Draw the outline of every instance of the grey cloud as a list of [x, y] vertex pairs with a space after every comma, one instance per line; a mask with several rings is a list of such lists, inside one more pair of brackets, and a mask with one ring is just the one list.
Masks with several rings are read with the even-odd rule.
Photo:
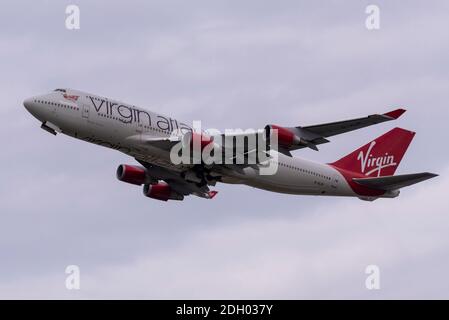
[[[446, 297], [443, 270], [448, 239], [444, 234], [446, 203], [444, 193], [447, 162], [446, 133], [448, 90], [448, 43], [447, 2], [381, 2], [381, 30], [371, 33], [364, 28], [365, 2], [342, 2], [256, 1], [238, 2], [133, 1], [129, 2], [81, 1], [81, 31], [69, 32], [64, 27], [64, 4], [44, 1], [5, 3], [0, 14], [0, 61], [3, 75], [0, 80], [3, 151], [0, 190], [0, 297], [205, 297], [323, 297]], [[261, 127], [268, 123], [295, 125], [319, 123], [385, 111], [400, 105], [410, 109], [399, 121], [334, 138], [317, 153], [305, 149], [296, 155], [321, 161], [332, 161], [397, 125], [419, 132], [401, 167], [401, 172], [432, 171], [443, 173], [442, 182], [431, 182], [405, 190], [399, 199], [365, 204], [359, 200], [285, 196], [241, 186], [218, 185], [219, 195], [212, 201], [192, 198], [180, 203], [163, 203], [143, 198], [140, 189], [117, 182], [114, 175], [117, 164], [134, 161], [119, 153], [61, 136], [53, 137], [38, 128], [39, 124], [21, 105], [24, 98], [62, 86], [77, 88], [126, 101], [186, 120], [202, 119], [204, 125], [222, 129], [229, 127]], [[363, 268], [374, 260], [382, 265], [386, 288], [376, 295], [363, 290]], [[65, 265], [76, 263], [83, 269], [83, 291], [69, 294], [63, 287]], [[195, 283], [209, 284], [202, 293], [195, 287]]]
[[[83, 287], [79, 293], [72, 293], [61, 287], [61, 276], [53, 275], [38, 277], [30, 275], [16, 284], [20, 291], [12, 284], [2, 286], [11, 295], [34, 297], [46, 286], [52, 289], [45, 293], [44, 297], [85, 298], [242, 298], [440, 298], [447, 297], [447, 279], [444, 275], [449, 261], [441, 258], [448, 246], [446, 232], [448, 203], [443, 197], [449, 181], [445, 178], [430, 186], [422, 186], [396, 201], [361, 204], [348, 199], [335, 205], [324, 204], [308, 210], [307, 214], [294, 217], [270, 216], [203, 228], [186, 236], [179, 245], [155, 252], [144, 251], [134, 259], [118, 263], [113, 262], [99, 267], [87, 266], [82, 276]], [[379, 265], [381, 272], [381, 291], [369, 291], [364, 287], [366, 266], [371, 264]], [[431, 199], [433, 206], [429, 213], [423, 204]], [[432, 274], [423, 273], [423, 269], [432, 270]], [[23, 290], [31, 283], [33, 288]]]

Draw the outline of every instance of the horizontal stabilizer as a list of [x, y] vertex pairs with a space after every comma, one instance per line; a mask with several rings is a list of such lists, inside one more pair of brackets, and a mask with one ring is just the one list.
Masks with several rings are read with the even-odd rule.
[[404, 175], [388, 176], [372, 178], [353, 178], [353, 181], [363, 186], [374, 189], [382, 190], [386, 191], [395, 190], [415, 184], [437, 176], [437, 174], [430, 173], [426, 172], [427, 173], [406, 174]]

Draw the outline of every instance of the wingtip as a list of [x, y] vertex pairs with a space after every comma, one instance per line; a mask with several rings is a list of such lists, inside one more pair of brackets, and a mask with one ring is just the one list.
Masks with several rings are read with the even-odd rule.
[[382, 115], [389, 117], [393, 119], [397, 119], [408, 110], [400, 108], [386, 113]]
[[218, 192], [219, 191], [210, 191], [206, 194], [208, 194], [208, 198], [211, 199], [213, 199], [216, 195]]

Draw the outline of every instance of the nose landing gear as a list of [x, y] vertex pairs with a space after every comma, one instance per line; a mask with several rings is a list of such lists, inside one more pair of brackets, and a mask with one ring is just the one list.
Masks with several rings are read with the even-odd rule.
[[55, 135], [59, 132], [61, 132], [61, 130], [56, 126], [49, 122], [43, 122], [41, 126], [42, 129], [54, 135]]

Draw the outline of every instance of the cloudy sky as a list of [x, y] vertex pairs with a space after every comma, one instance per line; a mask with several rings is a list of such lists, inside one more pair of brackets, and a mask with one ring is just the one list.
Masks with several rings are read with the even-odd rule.
[[[449, 71], [449, 3], [445, 1], [257, 1], [4, 1], [0, 13], [0, 89], [3, 145], [1, 161], [0, 204], [0, 298], [308, 298], [449, 298], [449, 199], [448, 131]], [[319, 153], [303, 149], [294, 155], [321, 161], [333, 161], [397, 125], [418, 133], [397, 173], [429, 171], [439, 173], [440, 177], [404, 190], [399, 198], [365, 202], [355, 199], [307, 197], [275, 194], [242, 186], [217, 185], [218, 195], [211, 201], [189, 196], [184, 202], [161, 202], [143, 197], [141, 189], [115, 180], [115, 170], [119, 163], [134, 163], [123, 154], [60, 135], [55, 137], [40, 129], [39, 124], [21, 105], [26, 97], [47, 92], [57, 87], [68, 87], [108, 96], [185, 120], [203, 120], [203, 126], [217, 128], [260, 128], [268, 124], [305, 125], [388, 111], [401, 106], [409, 110], [400, 120], [333, 138], [332, 143], [322, 146]], [[65, 6], [76, 3], [81, 11], [81, 30], [70, 31], [65, 28]], [[365, 28], [365, 7], [371, 3], [380, 6], [380, 30], [370, 31]], [[381, 273], [381, 290], [365, 289], [365, 267], [377, 264]], [[65, 286], [67, 264], [81, 267], [81, 289], [69, 291]]]

